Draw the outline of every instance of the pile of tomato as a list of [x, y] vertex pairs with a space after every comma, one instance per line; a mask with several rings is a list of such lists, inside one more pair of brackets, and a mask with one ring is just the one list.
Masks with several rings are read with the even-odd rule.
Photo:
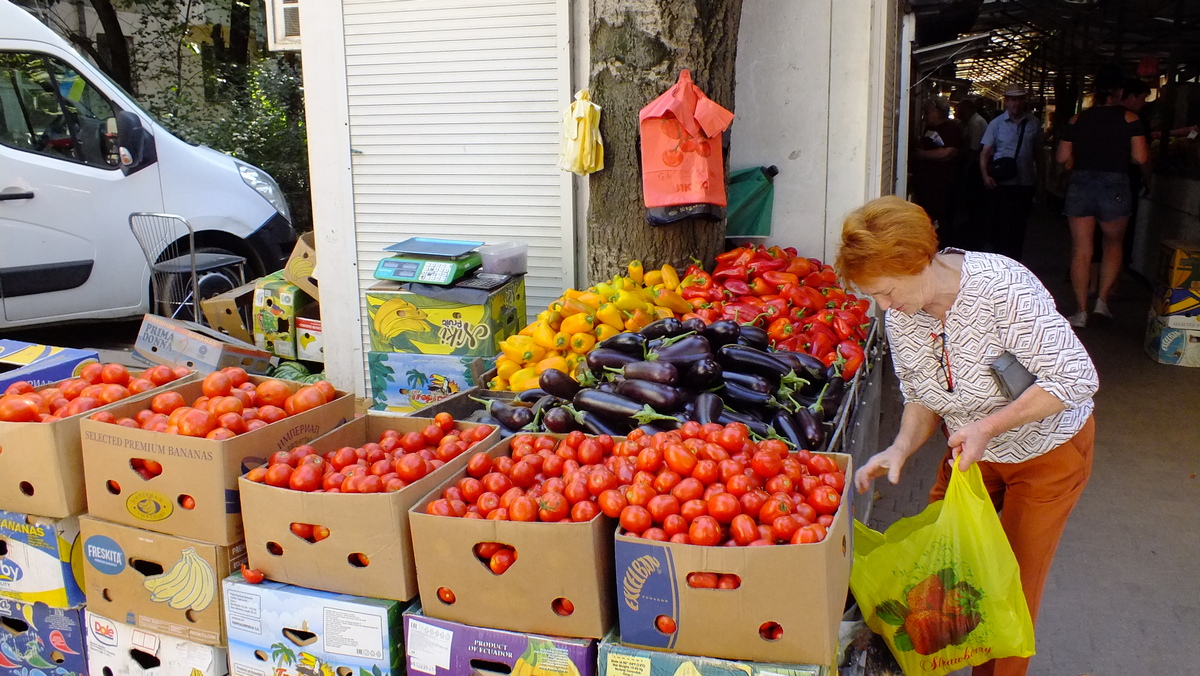
[[573, 432], [560, 439], [521, 434], [511, 438], [511, 455], [496, 457], [478, 452], [468, 460], [467, 474], [425, 507], [429, 515], [532, 522], [584, 522], [602, 513], [618, 520], [627, 536], [705, 546], [752, 546], [807, 543], [823, 541], [840, 505], [846, 477], [831, 457], [802, 451], [792, 452], [779, 440], [753, 441], [743, 424], [717, 425], [688, 422], [678, 430], [650, 435], [636, 429], [624, 440]]
[[173, 370], [166, 366], [156, 366], [133, 375], [122, 364], [104, 364], [93, 362], [82, 367], [79, 378], [67, 380], [37, 391], [28, 381], [19, 381], [11, 384], [0, 398], [0, 422], [51, 422], [98, 408], [169, 383], [192, 373], [185, 366]]
[[375, 493], [399, 491], [472, 448], [489, 436], [494, 428], [489, 425], [479, 425], [463, 431], [456, 430], [456, 421], [449, 413], [440, 413], [422, 431], [403, 434], [396, 430], [385, 430], [378, 441], [358, 447], [344, 447], [319, 455], [310, 445], [301, 445], [287, 451], [278, 451], [270, 457], [267, 465], [251, 470], [244, 478], [257, 483], [306, 492], [347, 493]]
[[255, 384], [242, 368], [230, 367], [207, 375], [201, 384], [202, 394], [189, 405], [180, 391], [171, 390], [157, 394], [148, 401], [148, 405], [131, 417], [116, 418], [112, 411], [100, 411], [89, 417], [93, 420], [152, 431], [215, 440], [226, 440], [330, 402], [337, 397], [336, 389], [325, 380], [299, 388], [294, 394], [287, 382], [271, 379]]

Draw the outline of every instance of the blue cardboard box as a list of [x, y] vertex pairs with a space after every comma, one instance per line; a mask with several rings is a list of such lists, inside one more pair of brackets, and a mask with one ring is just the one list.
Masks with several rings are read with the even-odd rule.
[[95, 351], [70, 348], [54, 347], [14, 340], [0, 339], [0, 392], [16, 381], [29, 381], [35, 388], [76, 376], [84, 363], [98, 360], [98, 355]]
[[0, 597], [26, 603], [39, 603], [58, 608], [67, 608], [82, 604], [85, 599], [83, 588], [82, 546], [79, 537], [79, 522], [77, 516], [59, 520], [0, 510], [0, 542], [4, 553], [0, 557]]
[[494, 359], [448, 355], [434, 355], [410, 353], [368, 352], [368, 367], [372, 396], [372, 410], [397, 412], [411, 412], [460, 392], [480, 383], [482, 373], [491, 367]]
[[43, 603], [25, 603], [0, 597], [0, 618], [5, 628], [0, 633], [0, 674], [13, 675], [53, 674], [57, 676], [85, 676], [87, 672], [84, 610], [82, 605], [69, 608], [52, 608]]
[[1152, 312], [1166, 327], [1176, 329], [1200, 330], [1200, 290], [1185, 288], [1170, 288], [1162, 286], [1157, 286], [1152, 297]]

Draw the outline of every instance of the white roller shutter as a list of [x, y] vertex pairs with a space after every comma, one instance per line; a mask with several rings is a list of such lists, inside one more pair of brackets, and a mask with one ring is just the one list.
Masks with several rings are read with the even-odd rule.
[[[386, 246], [414, 235], [496, 241], [521, 240], [529, 244], [528, 307], [532, 315], [556, 298], [574, 278], [573, 192], [570, 175], [556, 169], [560, 111], [571, 101], [568, 0], [343, 0], [348, 98], [360, 291], [375, 283], [372, 274]], [[370, 349], [364, 320], [364, 349]]]

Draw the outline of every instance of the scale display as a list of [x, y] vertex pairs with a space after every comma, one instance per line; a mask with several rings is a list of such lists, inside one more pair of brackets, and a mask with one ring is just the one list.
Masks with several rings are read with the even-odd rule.
[[484, 242], [420, 238], [412, 238], [386, 248], [396, 254], [380, 262], [374, 274], [375, 279], [442, 285], [450, 284], [481, 265], [482, 257], [475, 249]]

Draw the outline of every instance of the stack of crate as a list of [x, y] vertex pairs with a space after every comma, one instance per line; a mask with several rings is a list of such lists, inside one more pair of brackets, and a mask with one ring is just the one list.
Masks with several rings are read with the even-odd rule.
[[1145, 344], [1148, 354], [1159, 363], [1195, 367], [1200, 366], [1200, 242], [1172, 241], [1163, 241], [1160, 267], [1152, 302]]

